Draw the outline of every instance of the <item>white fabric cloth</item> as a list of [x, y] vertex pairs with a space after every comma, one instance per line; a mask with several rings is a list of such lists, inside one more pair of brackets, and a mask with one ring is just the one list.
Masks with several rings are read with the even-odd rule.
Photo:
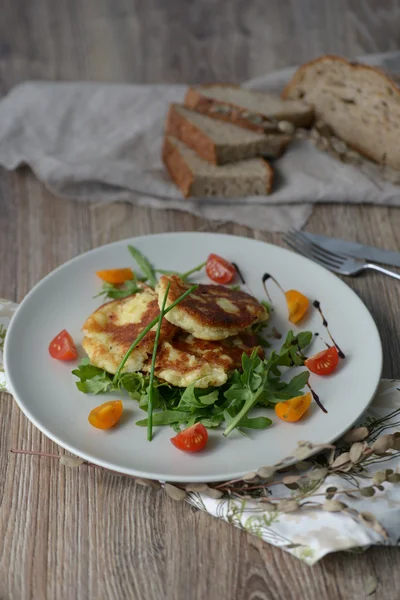
[[[376, 173], [343, 164], [315, 149], [309, 141], [296, 141], [280, 160], [275, 162], [276, 184], [272, 196], [229, 199], [183, 199], [179, 191], [167, 176], [160, 157], [164, 123], [169, 103], [183, 101], [186, 85], [125, 85], [121, 84], [28, 82], [16, 86], [0, 101], [0, 164], [10, 171], [24, 164], [29, 165], [38, 177], [57, 195], [67, 198], [105, 202], [120, 200], [160, 209], [178, 209], [212, 220], [233, 222], [262, 230], [280, 231], [302, 226], [310, 216], [313, 202], [344, 202], [400, 205], [400, 188], [380, 178]], [[247, 86], [258, 90], [280, 91], [294, 69], [285, 69], [248, 82]], [[400, 71], [400, 52], [364, 57], [365, 62], [382, 66], [393, 71]]]
[[[251, 533], [260, 537], [265, 541], [284, 550], [311, 565], [330, 552], [367, 547], [374, 544], [389, 545], [398, 545], [400, 538], [400, 484], [385, 484], [384, 491], [379, 491], [372, 497], [361, 497], [358, 493], [353, 500], [343, 494], [337, 497], [359, 512], [365, 511], [373, 514], [388, 533], [387, 538], [350, 515], [323, 511], [317, 505], [310, 509], [290, 513], [265, 511], [262, 505], [248, 500], [223, 499], [219, 500], [212, 499], [201, 493], [191, 493], [188, 500], [192, 505]], [[400, 409], [400, 381], [382, 380], [376, 396], [368, 411], [361, 417], [359, 424], [367, 424], [374, 420], [389, 416], [382, 426], [385, 434], [394, 432], [398, 426]], [[2, 362], [2, 352], [7, 328], [17, 307], [15, 303], [0, 299], [0, 391], [7, 391], [7, 384]], [[367, 486], [369, 480], [364, 477], [354, 477], [350, 478], [344, 475], [330, 475], [318, 489], [313, 490], [313, 494], [323, 491], [330, 486], [335, 486], [339, 490]], [[392, 458], [374, 456], [374, 463], [368, 466], [367, 470], [371, 474], [379, 470], [390, 468], [398, 472], [400, 467], [399, 452]], [[271, 493], [276, 497], [290, 498], [291, 491], [282, 484], [271, 487]], [[311, 495], [308, 500], [322, 504], [324, 497]], [[293, 467], [293, 475], [300, 473]]]

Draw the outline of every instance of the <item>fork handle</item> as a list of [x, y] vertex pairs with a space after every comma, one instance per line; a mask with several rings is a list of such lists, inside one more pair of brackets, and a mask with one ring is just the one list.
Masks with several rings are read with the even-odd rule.
[[390, 276], [396, 279], [400, 280], [400, 274], [393, 271], [391, 271], [380, 266], [376, 264], [370, 263], [366, 263], [368, 264], [365, 264], [364, 268], [374, 270], [379, 272]]

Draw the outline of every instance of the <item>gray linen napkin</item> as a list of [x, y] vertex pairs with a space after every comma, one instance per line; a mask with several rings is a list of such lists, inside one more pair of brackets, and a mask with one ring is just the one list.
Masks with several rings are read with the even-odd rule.
[[[210, 220], [230, 221], [263, 230], [283, 231], [292, 226], [301, 227], [310, 215], [314, 202], [363, 202], [390, 205], [400, 205], [400, 188], [374, 174], [340, 162], [317, 150], [307, 141], [296, 141], [276, 164], [277, 180], [274, 193], [268, 197], [253, 197], [229, 199], [183, 199], [175, 186], [170, 181], [163, 167], [160, 156], [164, 122], [169, 103], [183, 101], [186, 85], [127, 85], [117, 84], [28, 82], [15, 87], [0, 103], [0, 164], [10, 170], [27, 163], [52, 192], [62, 197], [101, 202], [126, 201], [155, 208], [183, 210]], [[247, 83], [250, 88], [279, 91], [294, 71], [286, 69]], [[365, 62], [381, 65], [395, 71], [400, 61], [400, 52], [366, 57]]]

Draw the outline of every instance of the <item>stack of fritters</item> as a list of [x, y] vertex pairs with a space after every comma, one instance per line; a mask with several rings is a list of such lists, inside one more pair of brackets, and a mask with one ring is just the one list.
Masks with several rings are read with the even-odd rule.
[[[158, 378], [180, 387], [186, 387], [193, 383], [200, 388], [223, 385], [232, 371], [240, 367], [243, 352], [250, 354], [258, 346], [256, 338], [250, 329], [255, 323], [268, 320], [268, 313], [255, 298], [244, 292], [217, 285], [201, 285], [166, 315], [163, 320], [157, 352], [155, 373]], [[190, 287], [177, 276], [162, 276], [155, 290], [143, 284], [143, 291], [132, 296], [104, 304], [88, 318], [83, 327], [84, 334], [83, 346], [90, 358], [91, 364], [102, 368], [111, 373], [115, 373], [128, 348], [140, 333], [158, 314], [169, 282], [170, 288], [166, 305], [168, 306]], [[127, 361], [124, 372], [150, 372], [156, 325], [143, 339], [134, 350]]]

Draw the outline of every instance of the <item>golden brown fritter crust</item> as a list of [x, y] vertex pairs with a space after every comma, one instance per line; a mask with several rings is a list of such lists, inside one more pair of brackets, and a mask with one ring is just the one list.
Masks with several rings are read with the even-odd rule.
[[[100, 367], [112, 373], [116, 372], [120, 362], [132, 343], [149, 323], [160, 313], [157, 296], [152, 288], [143, 285], [143, 291], [129, 297], [109, 302], [99, 307], [86, 321], [83, 327], [84, 335], [83, 346], [90, 358], [92, 364]], [[156, 326], [147, 333], [135, 349], [127, 363], [129, 371], [140, 370], [148, 355], [152, 353], [156, 332]], [[170, 340], [175, 334], [178, 329], [163, 318], [160, 335], [160, 342]]]
[[[186, 298], [174, 309], [166, 315], [166, 319], [200, 339], [211, 340], [223, 339], [247, 329], [260, 320], [267, 320], [268, 316], [263, 306], [253, 297], [245, 292], [218, 285], [208, 285], [200, 284], [196, 290]], [[171, 284], [168, 299], [168, 305], [172, 303], [190, 287], [176, 275], [160, 277], [158, 289], [160, 303], [164, 296], [168, 282]]]
[[[249, 355], [257, 347], [259, 355], [264, 358], [264, 351], [258, 346], [256, 337], [250, 332], [242, 332], [236, 336], [219, 341], [200, 340], [181, 330], [173, 340], [164, 343], [159, 347], [156, 359], [155, 372], [158, 378], [165, 380], [174, 385], [181, 387], [186, 387], [194, 383], [196, 387], [202, 388], [212, 386], [218, 386], [224, 384], [232, 371], [241, 368], [243, 352]], [[150, 357], [144, 367], [144, 371], [149, 371], [151, 363]]]

